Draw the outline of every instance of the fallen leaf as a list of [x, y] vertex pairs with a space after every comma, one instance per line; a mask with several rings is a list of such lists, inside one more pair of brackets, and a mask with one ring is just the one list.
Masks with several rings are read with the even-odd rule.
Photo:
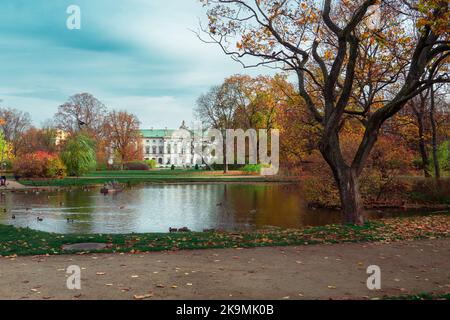
[[132, 296], [135, 298], [133, 299], [140, 300], [141, 300], [153, 297], [153, 293], [147, 293], [149, 294], [140, 295], [136, 295]]

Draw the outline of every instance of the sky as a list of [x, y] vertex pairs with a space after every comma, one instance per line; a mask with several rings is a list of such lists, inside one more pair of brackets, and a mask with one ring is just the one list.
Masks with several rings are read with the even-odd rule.
[[[15, 108], [30, 113], [34, 126], [40, 126], [45, 121], [52, 118], [58, 107], [74, 94], [84, 92], [91, 93], [111, 109], [126, 110], [137, 115], [143, 128], [177, 128], [183, 119], [190, 123], [193, 119], [193, 110], [197, 97], [232, 74], [241, 73], [254, 75], [268, 72], [264, 70], [246, 69], [223, 54], [218, 46], [202, 43], [192, 31], [198, 29], [199, 21], [206, 21], [206, 10], [198, 0], [32, 0], [0, 0], [0, 100], [0, 106]], [[67, 29], [67, 8], [71, 5], [78, 5], [81, 11], [81, 30], [71, 30]]]

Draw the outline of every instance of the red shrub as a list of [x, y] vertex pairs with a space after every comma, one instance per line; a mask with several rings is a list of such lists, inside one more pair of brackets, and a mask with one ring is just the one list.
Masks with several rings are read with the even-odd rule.
[[134, 161], [132, 162], [125, 162], [123, 166], [125, 170], [149, 170], [150, 168], [148, 164], [144, 162]]
[[38, 152], [27, 154], [15, 160], [13, 167], [13, 171], [16, 176], [27, 178], [63, 178], [66, 174], [66, 169], [62, 162], [56, 154], [48, 153], [49, 152], [38, 151]]

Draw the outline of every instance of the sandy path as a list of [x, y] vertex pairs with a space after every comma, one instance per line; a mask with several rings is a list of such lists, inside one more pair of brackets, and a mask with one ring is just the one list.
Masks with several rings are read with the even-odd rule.
[[[0, 299], [133, 299], [134, 295], [154, 294], [150, 299], [321, 299], [335, 298], [339, 299], [376, 297], [424, 292], [435, 292], [442, 293], [450, 291], [450, 239], [442, 239], [413, 242], [326, 245], [245, 249], [203, 250], [133, 254], [63, 255], [64, 256], [0, 258]], [[369, 291], [366, 286], [366, 268], [370, 265], [377, 265], [381, 267], [382, 291]], [[70, 265], [81, 266], [81, 290], [67, 290], [65, 269]]]

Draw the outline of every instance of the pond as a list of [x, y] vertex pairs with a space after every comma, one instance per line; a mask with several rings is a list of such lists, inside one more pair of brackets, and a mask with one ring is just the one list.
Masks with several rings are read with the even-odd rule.
[[[297, 228], [307, 226], [315, 226], [342, 222], [342, 216], [339, 211], [322, 209], [314, 210], [308, 207], [302, 196], [301, 188], [296, 184], [253, 183], [251, 184], [185, 184], [151, 185], [130, 188], [118, 194], [101, 195], [99, 188], [67, 190], [63, 191], [2, 193], [0, 197], [0, 223], [50, 232], [65, 233], [120, 233], [167, 232], [170, 227], [187, 227], [194, 231], [200, 231], [204, 229], [243, 230], [262, 228], [269, 226], [288, 228]], [[373, 212], [368, 215], [373, 218], [388, 215], [410, 214], [407, 212], [381, 214]], [[38, 222], [38, 217], [43, 219]]]

